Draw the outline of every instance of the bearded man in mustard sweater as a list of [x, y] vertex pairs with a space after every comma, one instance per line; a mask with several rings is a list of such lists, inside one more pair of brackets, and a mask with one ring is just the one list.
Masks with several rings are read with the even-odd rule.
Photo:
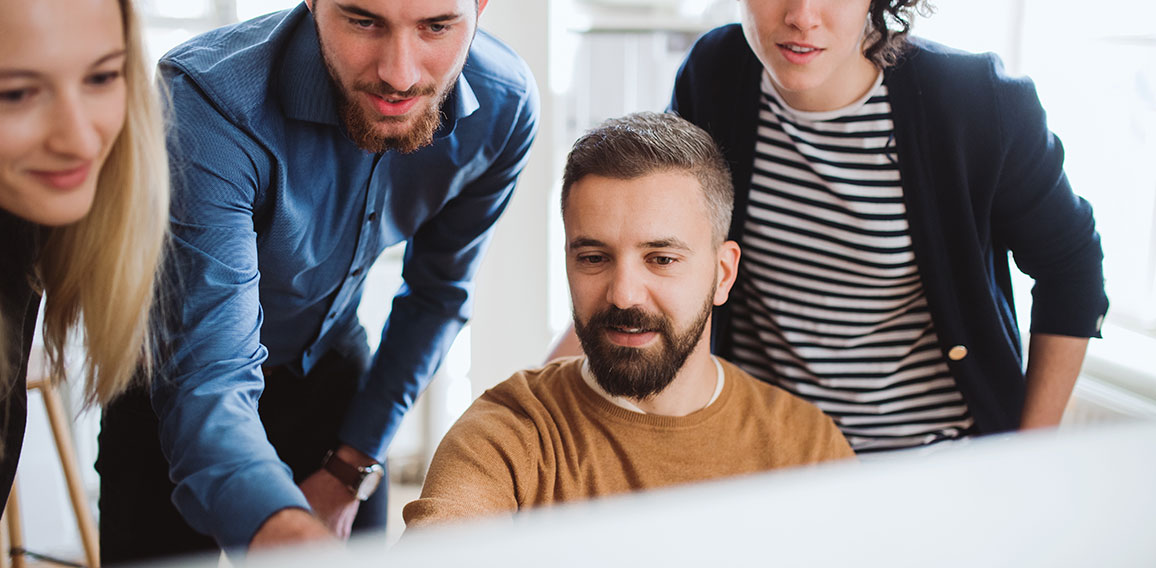
[[481, 395], [448, 432], [436, 451], [420, 498], [404, 507], [407, 528], [516, 512], [525, 508], [851, 457], [852, 450], [830, 418], [810, 404], [710, 354], [711, 309], [725, 303], [736, 276], [740, 252], [737, 243], [726, 240], [733, 205], [733, 189], [728, 167], [708, 133], [671, 114], [640, 113], [609, 121], [580, 138], [567, 158], [561, 199], [567, 251], [567, 272], [573, 305], [574, 327], [585, 356], [557, 359], [542, 368], [520, 372]]

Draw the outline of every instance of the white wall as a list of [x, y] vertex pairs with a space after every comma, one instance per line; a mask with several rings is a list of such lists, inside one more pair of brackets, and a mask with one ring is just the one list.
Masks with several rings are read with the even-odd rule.
[[474, 396], [520, 369], [536, 365], [543, 360], [552, 337], [548, 322], [548, 260], [547, 239], [549, 219], [556, 209], [551, 198], [559, 177], [551, 152], [555, 131], [555, 98], [548, 88], [550, 53], [549, 39], [551, 2], [543, 0], [496, 0], [489, 3], [481, 19], [481, 26], [512, 46], [528, 63], [536, 77], [541, 95], [541, 122], [537, 140], [530, 154], [530, 162], [522, 174], [512, 201], [499, 223], [492, 243], [478, 276], [472, 329], [470, 378]]

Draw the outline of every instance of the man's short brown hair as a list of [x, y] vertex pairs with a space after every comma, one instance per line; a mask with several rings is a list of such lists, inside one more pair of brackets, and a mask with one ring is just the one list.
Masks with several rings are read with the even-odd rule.
[[733, 210], [734, 192], [729, 167], [710, 135], [700, 128], [673, 113], [638, 112], [606, 121], [577, 140], [568, 156], [564, 171], [561, 204], [563, 215], [566, 210], [570, 187], [589, 174], [615, 179], [629, 180], [660, 172], [683, 172], [698, 178], [712, 222], [712, 235], [717, 245], [726, 240]]

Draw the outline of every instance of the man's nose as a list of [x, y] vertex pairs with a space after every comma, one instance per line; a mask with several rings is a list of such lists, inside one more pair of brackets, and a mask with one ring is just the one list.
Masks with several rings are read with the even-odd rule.
[[385, 40], [377, 71], [379, 79], [388, 84], [398, 91], [407, 91], [420, 83], [421, 75], [417, 59], [419, 48], [415, 43], [419, 40], [406, 33], [395, 33]]
[[627, 309], [642, 305], [646, 298], [646, 288], [644, 276], [639, 269], [625, 265], [619, 265], [614, 268], [607, 290], [607, 302], [621, 309]]

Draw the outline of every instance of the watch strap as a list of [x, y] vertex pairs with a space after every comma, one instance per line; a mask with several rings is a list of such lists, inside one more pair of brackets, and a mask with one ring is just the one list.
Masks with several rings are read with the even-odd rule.
[[357, 496], [362, 482], [367, 475], [367, 471], [347, 462], [339, 457], [334, 451], [330, 450], [323, 459], [322, 468], [331, 474], [341, 482], [353, 495]]

